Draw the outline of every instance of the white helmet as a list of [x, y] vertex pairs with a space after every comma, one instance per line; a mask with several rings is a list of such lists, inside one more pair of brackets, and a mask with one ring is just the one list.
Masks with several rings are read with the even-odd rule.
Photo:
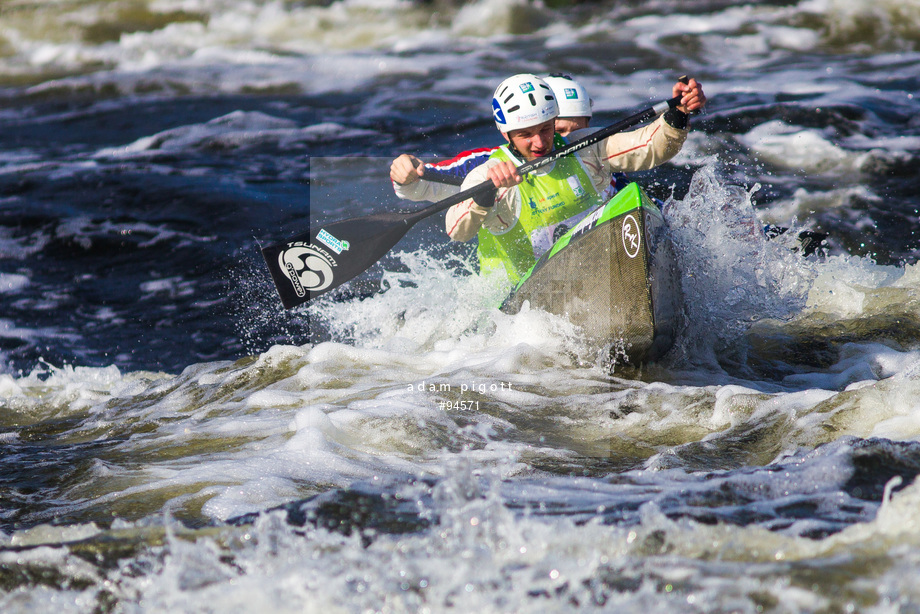
[[584, 87], [567, 75], [559, 73], [554, 73], [544, 79], [555, 95], [559, 109], [559, 117], [591, 117], [593, 103]]
[[560, 112], [551, 88], [544, 80], [532, 74], [517, 74], [503, 81], [496, 89], [492, 99], [493, 114], [498, 130], [505, 133], [515, 130], [534, 126], [556, 118]]

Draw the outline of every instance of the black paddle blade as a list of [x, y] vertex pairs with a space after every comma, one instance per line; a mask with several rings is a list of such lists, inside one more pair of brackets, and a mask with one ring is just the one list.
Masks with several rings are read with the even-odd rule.
[[285, 309], [290, 309], [333, 289], [361, 274], [385, 255], [408, 231], [416, 221], [412, 216], [396, 213], [382, 213], [365, 217], [334, 222], [317, 226], [284, 242], [267, 246], [261, 250]]

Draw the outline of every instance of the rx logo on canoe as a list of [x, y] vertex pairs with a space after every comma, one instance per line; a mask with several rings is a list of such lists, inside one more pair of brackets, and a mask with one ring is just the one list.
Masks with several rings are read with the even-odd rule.
[[303, 242], [289, 243], [279, 254], [277, 263], [291, 283], [297, 296], [302, 298], [309, 292], [317, 292], [325, 289], [332, 284], [334, 277], [333, 268], [338, 265], [332, 255], [320, 248], [311, 244]]
[[641, 244], [641, 236], [639, 230], [639, 226], [634, 216], [631, 214], [624, 219], [622, 227], [622, 237], [624, 249], [629, 258], [634, 258], [638, 255]]

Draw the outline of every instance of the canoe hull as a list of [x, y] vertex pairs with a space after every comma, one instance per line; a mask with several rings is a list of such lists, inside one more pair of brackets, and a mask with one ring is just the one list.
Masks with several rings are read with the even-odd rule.
[[569, 231], [538, 261], [504, 304], [501, 310], [515, 314], [526, 301], [533, 307], [565, 317], [581, 328], [590, 343], [625, 356], [631, 364], [640, 364], [660, 359], [673, 345], [682, 308], [680, 276], [673, 250], [661, 212], [638, 185], [631, 184], [600, 209]]

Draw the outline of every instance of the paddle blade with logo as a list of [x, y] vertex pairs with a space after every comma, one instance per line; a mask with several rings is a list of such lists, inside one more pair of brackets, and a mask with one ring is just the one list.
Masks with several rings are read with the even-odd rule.
[[284, 242], [267, 246], [261, 250], [285, 309], [290, 309], [335, 288], [359, 275], [378, 261], [401, 239], [416, 221], [404, 214], [392, 213], [382, 213], [364, 217], [334, 222], [313, 227], [306, 232], [291, 238]]

